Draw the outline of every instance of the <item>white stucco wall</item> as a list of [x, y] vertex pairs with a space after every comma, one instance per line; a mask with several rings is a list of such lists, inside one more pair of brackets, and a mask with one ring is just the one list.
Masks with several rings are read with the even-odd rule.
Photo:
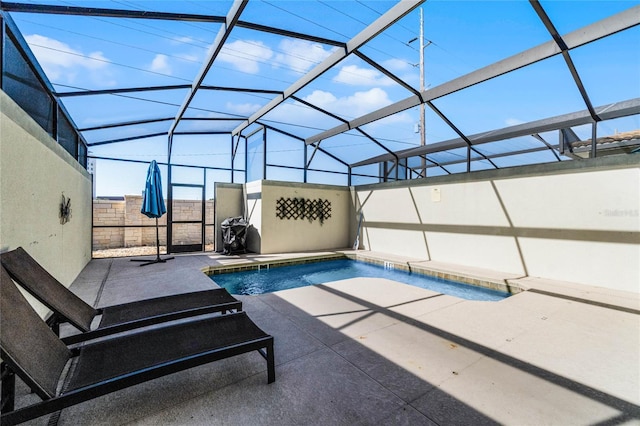
[[[339, 186], [308, 184], [264, 180], [246, 183], [247, 209], [247, 218], [250, 224], [250, 231], [248, 235], [248, 249], [253, 252], [265, 254], [270, 253], [298, 252], [316, 250], [342, 249], [350, 246], [350, 222], [353, 212], [349, 188]], [[282, 219], [277, 217], [276, 212], [277, 201], [281, 198], [291, 198], [315, 200], [319, 199], [328, 200], [331, 204], [331, 217], [326, 219], [322, 225], [319, 220], [310, 221], [306, 219]]]
[[223, 221], [230, 217], [243, 216], [243, 184], [221, 183], [217, 181], [214, 185], [214, 197], [215, 203], [214, 212], [215, 234], [215, 251], [221, 251], [223, 247], [222, 240], [222, 235], [220, 226]]
[[364, 219], [362, 240], [365, 248], [375, 251], [543, 278], [580, 283], [640, 293], [640, 157], [626, 156], [550, 165], [542, 165], [487, 172], [432, 178], [426, 180], [355, 187], [356, 205], [363, 204]]
[[520, 229], [519, 239], [528, 275], [568, 281], [581, 282], [639, 292], [640, 286], [640, 165], [624, 169], [581, 171], [577, 173], [502, 180], [496, 183], [514, 228]]
[[[248, 241], [251, 252], [276, 253], [347, 248], [353, 244], [360, 207], [364, 214], [360, 248], [416, 259], [430, 260], [526, 276], [579, 283], [640, 293], [640, 156], [619, 156], [596, 159], [430, 178], [426, 180], [360, 186], [351, 188], [269, 181], [257, 181], [246, 184], [246, 215], [252, 227]], [[282, 219], [276, 217], [276, 202], [280, 198], [330, 199], [332, 205], [332, 217], [321, 226], [317, 221]], [[226, 216], [236, 216], [242, 214], [242, 186], [233, 187], [234, 210]]]
[[[63, 284], [70, 285], [91, 258], [91, 228], [92, 190], [91, 177], [78, 163], [4, 93], [0, 90], [0, 250], [5, 251], [22, 246], [44, 267]], [[72, 216], [69, 222], [61, 225], [59, 215], [62, 193], [71, 200]], [[40, 307], [38, 311], [42, 314], [47, 310]]]
[[[350, 195], [349, 188], [340, 186], [307, 184], [297, 184], [286, 182], [262, 181], [262, 216], [261, 227], [262, 253], [277, 253], [281, 252], [340, 249], [348, 247], [352, 244], [349, 227], [353, 212]], [[302, 198], [310, 200], [328, 200], [331, 204], [331, 217], [326, 219], [322, 225], [319, 220], [295, 219], [281, 219], [276, 216], [277, 201], [281, 198]]]
[[247, 249], [252, 252], [257, 253], [263, 253], [262, 240], [262, 231], [263, 233], [262, 218], [263, 214], [262, 209], [262, 185], [263, 181], [255, 181], [253, 182], [249, 182], [245, 185], [246, 191], [246, 210], [245, 217], [249, 223], [249, 227], [247, 233]]

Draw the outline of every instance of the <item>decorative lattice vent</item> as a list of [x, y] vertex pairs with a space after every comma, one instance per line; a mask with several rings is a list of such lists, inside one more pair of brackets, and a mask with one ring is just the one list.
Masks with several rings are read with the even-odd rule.
[[307, 219], [311, 222], [318, 220], [322, 226], [325, 220], [331, 218], [331, 204], [330, 200], [316, 199], [315, 200], [302, 198], [281, 198], [277, 200], [276, 209], [276, 217], [282, 220], [286, 219], [301, 220]]

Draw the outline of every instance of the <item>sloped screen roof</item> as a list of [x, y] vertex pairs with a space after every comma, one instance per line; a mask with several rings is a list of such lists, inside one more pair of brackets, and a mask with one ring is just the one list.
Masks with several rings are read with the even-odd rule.
[[[214, 1], [56, 1], [23, 3], [1, 2], [5, 19], [17, 28], [94, 156], [163, 161], [225, 168], [232, 164], [228, 157], [244, 153], [246, 158], [233, 163], [250, 177], [252, 157], [281, 168], [275, 175], [285, 178], [288, 167], [299, 181], [301, 168], [316, 173], [351, 172], [374, 179], [420, 177], [426, 167], [431, 175], [575, 158], [569, 146], [561, 143], [558, 131], [565, 128], [576, 134], [572, 142], [640, 129], [640, 59], [637, 53], [640, 37], [640, 7], [629, 1], [540, 2], [430, 1]], [[405, 166], [402, 177], [396, 172], [381, 176], [370, 166], [390, 161]], [[420, 128], [421, 103], [424, 107], [424, 128]]]

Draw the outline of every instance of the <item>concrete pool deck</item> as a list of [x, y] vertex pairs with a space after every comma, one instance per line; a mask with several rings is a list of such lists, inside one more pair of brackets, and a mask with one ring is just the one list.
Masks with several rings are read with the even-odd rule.
[[[508, 280], [529, 289], [499, 302], [468, 301], [391, 281], [359, 278], [255, 296], [240, 296], [245, 311], [261, 328], [275, 337], [276, 382], [268, 386], [265, 361], [256, 353], [244, 354], [151, 381], [62, 410], [57, 421], [59, 425], [149, 425], [244, 425], [248, 424], [319, 425], [507, 424], [512, 425], [567, 424], [640, 424], [640, 295], [497, 274], [491, 278]], [[211, 288], [212, 282], [201, 270], [217, 265], [273, 261], [310, 254], [222, 256], [215, 254], [178, 255], [174, 260], [141, 268], [129, 259], [93, 259], [70, 288], [90, 304], [103, 306], [157, 296]], [[431, 264], [449, 272], [472, 275], [483, 271]], [[22, 387], [17, 406], [39, 399]], [[45, 416], [29, 424], [46, 425], [50, 416]]]

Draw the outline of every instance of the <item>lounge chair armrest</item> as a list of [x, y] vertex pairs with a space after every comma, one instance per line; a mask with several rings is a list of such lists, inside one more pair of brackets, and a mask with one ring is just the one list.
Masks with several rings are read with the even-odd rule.
[[61, 338], [62, 342], [68, 346], [72, 346], [81, 343], [122, 332], [130, 330], [137, 327], [132, 327], [129, 323], [120, 325], [93, 330], [88, 332], [75, 334]]

